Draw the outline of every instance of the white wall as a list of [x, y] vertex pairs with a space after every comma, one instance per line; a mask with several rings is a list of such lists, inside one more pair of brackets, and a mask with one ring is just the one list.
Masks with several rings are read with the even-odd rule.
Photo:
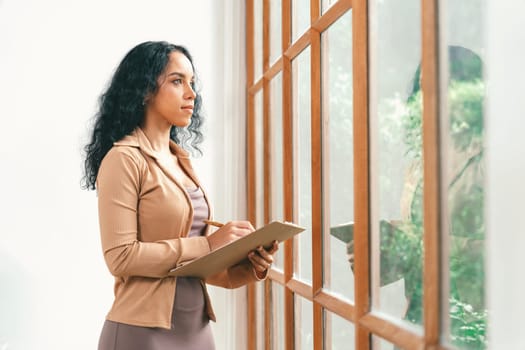
[[[179, 1], [167, 0], [142, 1], [114, 0], [71, 1], [67, 0], [0, 0], [0, 95], [1, 117], [0, 157], [1, 163], [0, 182], [4, 184], [0, 205], [0, 344], [0, 350], [29, 349], [95, 349], [102, 324], [112, 300], [112, 279], [103, 261], [100, 247], [95, 193], [80, 190], [81, 162], [81, 148], [86, 141], [88, 121], [95, 110], [96, 100], [117, 64], [126, 52], [140, 42], [147, 40], [165, 40], [187, 46], [192, 53], [203, 84], [203, 92], [209, 123], [207, 129], [223, 137], [223, 131], [235, 132], [235, 126], [213, 121], [222, 120], [224, 111], [221, 101], [227, 88], [221, 80], [225, 57], [216, 53], [219, 44], [225, 41], [216, 34], [223, 17], [216, 17], [221, 2], [210, 0]], [[215, 174], [226, 174], [230, 169], [213, 169], [220, 162], [207, 155], [195, 164], [212, 196], [217, 193]], [[221, 330], [229, 326], [227, 307], [219, 310], [219, 324], [214, 326], [219, 349], [224, 348], [225, 336]], [[219, 296], [216, 304], [233, 301], [227, 292], [213, 291]], [[217, 142], [210, 134], [205, 146], [205, 153]], [[223, 88], [219, 96], [216, 87], [221, 83]]]
[[523, 201], [525, 197], [525, 136], [525, 104], [523, 84], [525, 80], [525, 33], [523, 26], [525, 2], [515, 0], [489, 0], [487, 10], [487, 74], [488, 78], [487, 159], [487, 183], [488, 261], [487, 270], [488, 276], [489, 334], [490, 349], [525, 349], [525, 276], [522, 270], [525, 265], [525, 226]]
[[[245, 134], [246, 111], [245, 106], [246, 95], [245, 36], [245, 12], [244, 1], [214, 1], [214, 33], [217, 38], [226, 38], [222, 40], [214, 40], [214, 58], [217, 69], [214, 73], [214, 85], [209, 87], [214, 91], [212, 95], [214, 110], [210, 110], [207, 125], [209, 138], [204, 158], [196, 162], [196, 166], [206, 166], [208, 170], [199, 169], [199, 173], [207, 177], [211, 196], [214, 203], [214, 216], [218, 221], [241, 220], [247, 219], [246, 204]], [[246, 291], [244, 287], [232, 291], [219, 288], [210, 287], [218, 322], [213, 325], [218, 350], [246, 349]]]

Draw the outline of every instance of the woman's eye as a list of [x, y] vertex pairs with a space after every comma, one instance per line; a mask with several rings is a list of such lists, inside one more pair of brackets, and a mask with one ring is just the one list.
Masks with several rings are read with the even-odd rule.
[[173, 81], [174, 86], [175, 85], [179, 85], [182, 84], [182, 79], [177, 79]]

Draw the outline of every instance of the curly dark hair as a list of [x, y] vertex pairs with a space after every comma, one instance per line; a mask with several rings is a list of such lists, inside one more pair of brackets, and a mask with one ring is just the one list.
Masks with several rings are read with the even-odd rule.
[[[195, 70], [192, 57], [185, 47], [162, 41], [147, 41], [136, 46], [127, 53], [117, 68], [106, 89], [99, 98], [99, 107], [94, 117], [94, 124], [90, 142], [84, 148], [85, 155], [84, 168], [84, 174], [82, 180], [82, 188], [95, 191], [98, 172], [102, 160], [114, 143], [130, 133], [144, 121], [145, 109], [144, 103], [146, 96], [154, 95], [159, 87], [157, 82], [159, 77], [164, 71], [169, 61], [169, 55], [173, 52], [179, 52], [185, 55], [191, 63], [195, 76]], [[192, 87], [196, 94], [193, 112], [189, 126], [182, 128], [173, 126], [170, 131], [170, 138], [177, 143], [192, 153], [202, 154], [199, 146], [203, 138], [201, 128], [203, 117], [201, 110], [202, 98], [194, 83]]]

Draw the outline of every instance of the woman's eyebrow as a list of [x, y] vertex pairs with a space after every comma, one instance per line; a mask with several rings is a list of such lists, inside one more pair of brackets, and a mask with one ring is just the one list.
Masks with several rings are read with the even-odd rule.
[[[183, 79], [186, 79], [186, 75], [183, 73], [177, 72], [173, 72], [168, 74], [168, 77], [175, 76], [173, 75], [178, 76]], [[191, 80], [192, 79], [195, 77], [191, 76]]]

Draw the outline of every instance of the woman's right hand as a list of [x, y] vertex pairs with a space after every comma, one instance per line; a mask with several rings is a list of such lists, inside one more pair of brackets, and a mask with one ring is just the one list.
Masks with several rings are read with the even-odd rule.
[[249, 221], [230, 221], [213, 233], [211, 235], [207, 236], [208, 242], [212, 251], [217, 249], [227, 244], [245, 236], [249, 234], [255, 230]]

